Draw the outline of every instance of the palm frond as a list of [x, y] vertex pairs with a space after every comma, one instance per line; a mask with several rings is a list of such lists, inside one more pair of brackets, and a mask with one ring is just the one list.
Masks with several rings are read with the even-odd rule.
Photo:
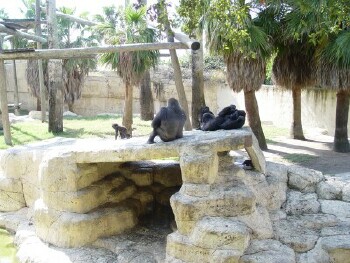
[[350, 31], [344, 31], [339, 34], [340, 35], [334, 36], [332, 36], [329, 40], [328, 45], [320, 52], [319, 57], [322, 60], [326, 63], [333, 64], [334, 64], [340, 69], [346, 69], [350, 70]]

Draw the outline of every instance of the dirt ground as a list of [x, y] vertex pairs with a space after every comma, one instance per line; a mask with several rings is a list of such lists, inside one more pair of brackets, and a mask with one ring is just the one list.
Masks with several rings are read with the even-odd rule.
[[[272, 142], [268, 144], [268, 150], [264, 153], [267, 160], [270, 160], [287, 163], [295, 163], [301, 166], [321, 171], [325, 174], [331, 174], [350, 173], [350, 153], [337, 153], [332, 150], [333, 137], [321, 134], [319, 130], [313, 130], [306, 132], [305, 136], [307, 140], [303, 141], [291, 139], [284, 137], [278, 137]], [[290, 157], [294, 157], [295, 161], [290, 161]]]

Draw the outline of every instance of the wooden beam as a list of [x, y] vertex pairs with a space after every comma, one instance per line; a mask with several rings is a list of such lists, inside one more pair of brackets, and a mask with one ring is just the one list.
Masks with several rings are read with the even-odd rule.
[[47, 39], [34, 35], [30, 34], [20, 31], [15, 30], [8, 28], [5, 26], [1, 24], [0, 25], [0, 32], [3, 32], [12, 35], [17, 36], [31, 40], [44, 43], [48, 42], [45, 40]]
[[146, 50], [175, 49], [189, 49], [185, 44], [178, 42], [171, 43], [165, 42], [167, 43], [151, 43], [133, 44], [129, 44], [114, 46], [87, 47], [81, 48], [55, 49], [46, 49], [36, 50], [33, 52], [22, 52], [12, 53], [0, 54], [0, 59], [10, 60], [17, 59], [63, 59], [74, 58], [91, 57], [91, 55], [95, 55], [101, 53], [125, 52]]
[[98, 25], [98, 23], [81, 18], [66, 14], [62, 13], [63, 12], [56, 11], [56, 15], [70, 20], [78, 23], [84, 25], [93, 26]]
[[197, 40], [192, 39], [190, 38], [186, 35], [181, 33], [175, 32], [174, 33], [174, 38], [185, 44], [187, 47], [193, 50], [198, 50], [200, 47], [200, 42]]
[[6, 80], [6, 76], [5, 69], [4, 60], [0, 59], [0, 94], [1, 108], [2, 118], [3, 130], [5, 142], [8, 145], [12, 145], [9, 116], [8, 111], [8, 101], [7, 97]]

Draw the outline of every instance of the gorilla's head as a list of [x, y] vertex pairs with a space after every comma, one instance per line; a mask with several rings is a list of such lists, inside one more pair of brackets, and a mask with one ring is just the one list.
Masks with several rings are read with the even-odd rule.
[[205, 113], [202, 118], [202, 122], [205, 123], [206, 123], [212, 119], [216, 118], [215, 117], [213, 114], [209, 113]]
[[208, 106], [204, 106], [200, 108], [200, 112], [203, 116], [203, 114], [209, 112], [210, 111]]
[[178, 102], [175, 98], [170, 98], [168, 101], [168, 107], [175, 108], [180, 108], [180, 106]]

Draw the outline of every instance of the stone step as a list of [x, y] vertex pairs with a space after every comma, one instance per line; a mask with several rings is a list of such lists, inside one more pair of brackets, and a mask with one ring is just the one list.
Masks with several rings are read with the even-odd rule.
[[255, 211], [256, 205], [256, 200], [255, 196], [248, 188], [241, 186], [232, 187], [230, 186], [224, 186], [220, 187], [213, 188], [208, 196], [200, 197], [189, 196], [178, 192], [171, 197], [171, 206], [173, 210], [178, 228], [181, 234], [189, 235], [191, 232], [196, 222], [204, 216], [217, 216], [232, 217], [240, 215], [250, 214]]
[[61, 191], [43, 191], [43, 201], [47, 206], [56, 210], [79, 213], [85, 213], [108, 202], [112, 202], [114, 203], [122, 201], [133, 195], [136, 191], [136, 186], [131, 181], [127, 181], [123, 176], [116, 174], [112, 174], [89, 186], [80, 190], [71, 192]]
[[191, 242], [196, 246], [204, 248], [211, 249], [233, 250], [238, 251], [242, 254], [249, 245], [250, 237], [249, 230], [247, 226], [243, 223], [237, 220], [221, 217], [205, 217], [198, 221], [190, 237]]
[[64, 212], [50, 209], [45, 205], [42, 199], [40, 199], [35, 202], [34, 211], [34, 219], [37, 235], [45, 241], [60, 247], [79, 247], [91, 243], [100, 237], [119, 234], [134, 227], [137, 223], [136, 211], [132, 206], [132, 204], [116, 205], [111, 205], [99, 208], [86, 214], [81, 214], [68, 212]]
[[197, 246], [192, 243], [188, 237], [182, 235], [178, 232], [170, 234], [167, 238], [167, 244], [166, 253], [167, 255], [166, 262], [172, 262], [201, 263], [222, 263], [227, 262], [234, 263], [238, 263], [241, 255], [239, 251], [234, 250], [230, 250], [210, 249]]

